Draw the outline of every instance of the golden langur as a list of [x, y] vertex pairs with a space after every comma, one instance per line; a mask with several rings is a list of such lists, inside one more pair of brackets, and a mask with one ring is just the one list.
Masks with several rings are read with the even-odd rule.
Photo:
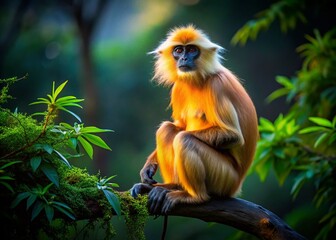
[[[167, 213], [177, 203], [201, 203], [209, 200], [210, 196], [233, 196], [239, 193], [243, 181], [253, 159], [258, 136], [256, 111], [252, 101], [236, 76], [220, 63], [220, 53], [223, 48], [211, 42], [203, 32], [192, 25], [174, 29], [168, 33], [167, 39], [152, 52], [156, 58], [154, 79], [161, 84], [172, 87], [171, 94], [172, 121], [166, 121], [161, 124], [156, 134], [156, 149], [148, 158], [140, 173], [142, 183], [136, 184], [130, 191], [135, 198], [138, 194], [149, 192], [149, 208], [152, 213]], [[164, 183], [158, 183], [152, 178], [159, 166]]]

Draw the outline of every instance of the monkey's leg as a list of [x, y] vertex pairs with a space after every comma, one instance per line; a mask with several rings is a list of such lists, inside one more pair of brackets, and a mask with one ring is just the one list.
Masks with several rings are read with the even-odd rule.
[[209, 193], [221, 196], [231, 196], [236, 192], [240, 184], [239, 175], [232, 164], [234, 160], [232, 156], [221, 153], [207, 144], [206, 144], [188, 132], [180, 132], [175, 138], [173, 143], [175, 155], [175, 167], [178, 177], [178, 183], [182, 186], [183, 190], [173, 191], [165, 191], [157, 187], [153, 188], [149, 194], [151, 201], [151, 210], [159, 212], [166, 213], [177, 203], [199, 203], [209, 200]]
[[156, 133], [156, 139], [157, 149], [156, 147], [157, 155], [157, 159], [160, 169], [161, 174], [165, 183], [174, 183], [174, 177], [175, 173], [174, 166], [174, 154], [173, 143], [175, 136], [182, 130], [176, 126], [171, 122], [167, 121], [162, 123], [160, 127]]

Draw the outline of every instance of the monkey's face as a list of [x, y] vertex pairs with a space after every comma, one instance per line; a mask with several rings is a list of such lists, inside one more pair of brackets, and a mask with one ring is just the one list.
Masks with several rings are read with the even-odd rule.
[[176, 62], [176, 67], [179, 71], [184, 72], [188, 72], [195, 71], [197, 67], [196, 62], [200, 55], [200, 49], [195, 45], [190, 45], [178, 45], [173, 48], [172, 54]]

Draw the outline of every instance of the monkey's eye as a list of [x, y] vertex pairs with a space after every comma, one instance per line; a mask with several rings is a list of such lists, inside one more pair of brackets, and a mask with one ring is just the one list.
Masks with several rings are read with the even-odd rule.
[[188, 45], [187, 48], [187, 52], [192, 53], [199, 51], [198, 50], [198, 48], [196, 46], [192, 45]]
[[174, 52], [179, 54], [183, 52], [183, 47], [181, 46], [176, 46], [173, 51], [174, 51]]

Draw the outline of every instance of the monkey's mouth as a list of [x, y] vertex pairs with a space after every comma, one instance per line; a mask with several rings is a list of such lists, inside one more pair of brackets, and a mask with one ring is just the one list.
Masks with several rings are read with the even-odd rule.
[[179, 66], [179, 70], [183, 72], [189, 72], [194, 70], [195, 69], [191, 67], [186, 65], [181, 65], [183, 66]]

